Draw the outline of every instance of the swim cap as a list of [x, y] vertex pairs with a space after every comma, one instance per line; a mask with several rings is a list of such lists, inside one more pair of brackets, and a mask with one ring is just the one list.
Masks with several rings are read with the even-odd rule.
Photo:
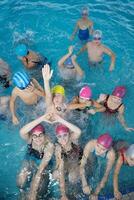
[[65, 92], [64, 87], [60, 85], [57, 85], [53, 87], [52, 90], [52, 94], [58, 94], [56, 93], [63, 95], [61, 96], [65, 96]]
[[126, 88], [123, 86], [117, 86], [112, 93], [113, 96], [116, 96], [120, 98], [123, 98], [126, 92]]
[[85, 86], [80, 90], [79, 95], [79, 97], [84, 99], [89, 100], [91, 98], [92, 94], [92, 92], [89, 86]]
[[86, 7], [83, 7], [81, 11], [81, 14], [84, 15], [88, 15], [89, 11], [90, 10]]
[[24, 44], [19, 44], [16, 48], [16, 50], [15, 48], [16, 54], [17, 56], [21, 56], [22, 57], [27, 55], [28, 51], [28, 49], [26, 45]]
[[102, 36], [102, 31], [98, 30], [97, 30], [93, 32], [93, 38], [100, 38], [101, 40]]
[[65, 133], [69, 133], [69, 128], [62, 124], [58, 124], [60, 125], [57, 125], [56, 130], [56, 135], [63, 135]]
[[97, 143], [101, 144], [104, 148], [109, 149], [112, 145], [112, 140], [113, 142], [111, 135], [110, 137], [109, 133], [105, 133], [105, 134], [99, 136], [97, 140]]
[[126, 156], [131, 158], [134, 159], [134, 144], [133, 144], [131, 145], [130, 145], [126, 152]]
[[31, 80], [30, 79], [28, 75], [26, 74], [28, 73], [22, 72], [16, 72], [14, 75], [12, 81], [13, 79], [13, 83], [16, 84], [14, 85], [21, 89], [25, 89], [30, 83]]
[[65, 59], [64, 65], [73, 66], [72, 60], [70, 55], [66, 60]]
[[31, 134], [37, 134], [34, 132], [38, 132], [45, 133], [45, 129], [43, 125], [39, 124], [38, 125], [34, 127], [31, 131]]

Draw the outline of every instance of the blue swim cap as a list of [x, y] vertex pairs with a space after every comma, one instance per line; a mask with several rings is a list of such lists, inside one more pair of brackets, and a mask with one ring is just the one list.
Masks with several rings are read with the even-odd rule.
[[66, 60], [65, 59], [64, 65], [73, 66], [72, 60], [70, 55]]
[[22, 57], [27, 55], [28, 51], [28, 49], [26, 45], [24, 44], [19, 44], [16, 48], [16, 50], [15, 48], [16, 54], [17, 56], [21, 56]]
[[23, 90], [24, 89], [29, 85], [31, 80], [30, 81], [30, 77], [26, 74], [28, 73], [22, 72], [16, 72], [13, 77], [13, 79], [12, 79], [14, 84], [16, 84], [14, 85], [18, 87], [18, 88]]

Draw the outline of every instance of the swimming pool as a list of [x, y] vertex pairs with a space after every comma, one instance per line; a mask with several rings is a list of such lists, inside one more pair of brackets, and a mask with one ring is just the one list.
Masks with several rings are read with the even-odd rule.
[[[134, 33], [134, 26], [133, 22], [134, 16], [134, 2], [130, 0], [91, 0], [90, 3], [86, 0], [79, 1], [68, 0], [67, 2], [64, 0], [51, 0], [47, 1], [27, 0], [22, 1], [20, 0], [4, 0], [0, 2], [0, 19], [1, 53], [1, 57], [10, 64], [13, 72], [14, 72], [23, 67], [16, 57], [14, 50], [15, 45], [19, 41], [25, 41], [31, 49], [40, 52], [52, 60], [52, 65], [54, 69], [54, 74], [53, 83], [57, 83], [59, 81], [57, 67], [57, 60], [66, 52], [67, 48], [71, 43], [69, 39], [74, 27], [75, 22], [79, 17], [80, 10], [84, 5], [89, 6], [90, 10], [90, 16], [94, 23], [95, 29], [101, 29], [103, 32], [103, 42], [107, 45], [116, 53], [117, 57], [116, 65], [115, 69], [112, 73], [108, 72], [108, 61], [106, 57], [105, 62], [105, 69], [89, 69], [87, 65], [87, 59], [85, 53], [79, 57], [79, 61], [82, 67], [85, 71], [86, 76], [79, 85], [78, 90], [84, 83], [88, 83], [92, 88], [94, 98], [97, 98], [100, 93], [111, 92], [116, 85], [121, 84], [126, 85], [127, 89], [127, 94], [124, 100], [126, 107], [126, 112], [125, 116], [127, 121], [130, 126], [134, 126], [134, 109], [132, 109], [134, 94], [133, 90], [134, 82], [134, 64], [133, 59], [134, 41], [133, 37]], [[11, 123], [11, 121], [7, 121], [0, 123], [0, 147], [0, 156], [1, 160], [0, 171], [0, 199], [13, 200], [17, 199], [18, 191], [16, 187], [16, 175], [19, 169], [25, 150], [25, 145], [19, 136], [19, 129], [24, 123], [23, 119], [19, 127], [14, 127]], [[93, 137], [97, 137], [101, 133], [105, 131], [110, 130], [111, 135], [116, 139], [120, 138], [125, 139], [131, 143], [134, 143], [133, 133], [126, 133], [118, 122], [116, 126], [108, 127], [102, 121], [99, 114], [92, 117], [92, 136], [89, 132], [85, 137], [88, 140]], [[131, 189], [134, 189], [134, 177], [131, 176], [134, 174], [134, 169], [125, 167], [125, 169], [123, 168], [120, 174], [124, 174], [124, 176], [120, 178], [120, 186], [123, 181], [122, 191], [127, 192]], [[106, 189], [101, 193], [107, 196], [112, 193], [112, 174], [106, 186]], [[69, 92], [68, 89], [67, 94], [68, 98], [71, 98], [74, 94]], [[1, 96], [6, 92], [1, 90]], [[10, 91], [10, 90], [6, 91], [7, 95]], [[73, 43], [77, 43], [77, 39]], [[105, 193], [109, 190], [109, 194]]]

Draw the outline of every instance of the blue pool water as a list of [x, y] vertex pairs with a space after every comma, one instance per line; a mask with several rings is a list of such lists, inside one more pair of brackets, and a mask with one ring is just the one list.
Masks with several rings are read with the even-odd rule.
[[[46, 56], [52, 61], [52, 65], [54, 72], [53, 84], [59, 82], [59, 73], [57, 69], [57, 61], [63, 54], [67, 52], [67, 48], [71, 43], [69, 39], [74, 27], [76, 21], [80, 15], [80, 9], [84, 6], [88, 6], [90, 9], [90, 17], [94, 23], [94, 29], [101, 29], [103, 33], [103, 40], [104, 44], [110, 47], [116, 54], [116, 65], [115, 69], [111, 74], [108, 70], [109, 59], [105, 58], [104, 69], [89, 69], [86, 54], [81, 55], [78, 60], [86, 75], [78, 86], [79, 87], [73, 89], [77, 91], [84, 83], [88, 83], [91, 87], [93, 91], [93, 97], [97, 98], [100, 93], [109, 93], [113, 90], [114, 86], [121, 84], [127, 86], [127, 94], [124, 100], [126, 107], [126, 111], [125, 116], [126, 120], [130, 126], [134, 127], [134, 111], [133, 107], [134, 97], [134, 58], [133, 54], [134, 50], [134, 41], [133, 37], [134, 33], [134, 1], [130, 0], [90, 0], [90, 4], [88, 0], [68, 0], [67, 2], [64, 0], [51, 0], [47, 1], [43, 0], [4, 0], [0, 2], [0, 40], [1, 52], [0, 57], [7, 61], [11, 66], [13, 72], [23, 68], [22, 64], [17, 60], [14, 50], [15, 45], [20, 41], [24, 41], [28, 44], [30, 48], [41, 53]], [[1, 200], [17, 200], [18, 192], [16, 185], [16, 175], [18, 171], [25, 152], [25, 143], [19, 138], [19, 128], [25, 123], [25, 113], [21, 112], [22, 120], [19, 126], [15, 127], [12, 125], [10, 120], [0, 123], [0, 197]], [[86, 132], [84, 138], [84, 145], [89, 139], [97, 137], [100, 133], [109, 130], [114, 139], [124, 139], [131, 143], [134, 143], [133, 133], [127, 133], [116, 121], [114, 125], [105, 124], [102, 115], [98, 114], [92, 117], [91, 122], [92, 128], [90, 127]], [[134, 168], [123, 167], [121, 171], [120, 182], [121, 190], [127, 192], [132, 189], [134, 190]], [[112, 174], [111, 174], [105, 190], [102, 191], [102, 195], [108, 196], [112, 194]], [[70, 100], [75, 93], [69, 91], [73, 90], [67, 89], [67, 96]], [[10, 93], [11, 89], [7, 90], [6, 92], [1, 89], [1, 96]], [[78, 39], [76, 38], [73, 44], [78, 44]]]

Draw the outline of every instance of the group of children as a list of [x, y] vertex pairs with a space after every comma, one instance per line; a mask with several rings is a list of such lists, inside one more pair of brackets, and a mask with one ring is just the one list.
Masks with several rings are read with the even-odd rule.
[[[77, 95], [73, 97], [72, 101], [67, 104], [65, 100], [65, 88], [61, 85], [56, 85], [52, 88], [50, 88], [50, 82], [53, 72], [47, 59], [28, 49], [26, 44], [19, 44], [16, 48], [16, 54], [27, 69], [31, 71], [34, 69], [37, 74], [42, 72], [42, 76], [44, 84], [44, 89], [41, 85], [34, 77], [31, 78], [26, 72], [22, 71], [16, 72], [13, 76], [12, 80], [9, 79], [11, 73], [9, 67], [4, 61], [0, 60], [0, 68], [3, 72], [0, 77], [1, 84], [6, 88], [13, 84], [15, 86], [10, 97], [4, 96], [0, 98], [1, 110], [0, 117], [3, 117], [7, 111], [9, 103], [13, 124], [18, 125], [20, 120], [16, 113], [15, 106], [15, 102], [18, 96], [26, 105], [31, 105], [35, 106], [41, 102], [45, 104], [42, 108], [43, 113], [42, 117], [38, 112], [38, 118], [28, 123], [20, 129], [20, 137], [27, 142], [27, 150], [22, 169], [21, 170], [17, 178], [17, 184], [23, 194], [27, 183], [30, 178], [30, 184], [29, 191], [26, 198], [30, 200], [37, 200], [43, 192], [47, 193], [49, 181], [49, 167], [51, 171], [53, 179], [59, 183], [60, 189], [60, 200], [74, 199], [70, 195], [70, 187], [77, 187], [78, 191], [82, 188], [83, 193], [89, 196], [90, 199], [97, 200], [100, 192], [105, 186], [109, 176], [109, 174], [116, 160], [113, 179], [114, 197], [117, 199], [121, 199], [121, 194], [118, 185], [118, 175], [122, 165], [134, 166], [134, 144], [128, 145], [125, 142], [120, 145], [114, 144], [112, 137], [109, 133], [100, 134], [98, 138], [89, 140], [83, 150], [79, 141], [82, 131], [79, 127], [67, 120], [67, 115], [73, 110], [86, 113], [88, 115], [93, 115], [98, 112], [102, 112], [109, 115], [117, 117], [119, 121], [126, 131], [134, 131], [134, 128], [128, 127], [124, 118], [124, 109], [125, 107], [122, 101], [127, 89], [123, 86], [117, 86], [111, 94], [101, 94], [97, 100], [92, 99], [92, 89], [87, 85], [83, 86]], [[92, 67], [104, 64], [103, 63], [103, 55], [106, 54], [111, 57], [111, 63], [109, 69], [111, 72], [114, 68], [115, 62], [115, 55], [110, 49], [101, 44], [102, 32], [98, 30], [93, 30], [93, 24], [88, 18], [88, 9], [85, 7], [82, 11], [82, 18], [77, 22], [76, 27], [70, 39], [73, 40], [78, 30], [78, 36], [80, 40], [85, 42], [85, 44], [76, 55], [73, 55], [73, 46], [70, 46], [67, 54], [62, 57], [58, 62], [59, 70], [63, 79], [68, 80], [77, 79], [77, 76], [82, 77], [84, 73], [77, 61], [77, 56], [82, 52], [87, 49], [89, 60], [89, 66]], [[91, 184], [90, 183], [94, 166], [93, 157], [106, 161], [105, 169], [99, 182], [96, 186]], [[52, 141], [50, 135], [42, 124], [43, 122], [47, 123], [54, 128], [53, 136], [56, 140], [55, 144]], [[55, 155], [55, 163], [53, 169], [50, 165], [50, 160], [53, 160], [53, 155]], [[88, 41], [92, 36], [93, 40]], [[97, 161], [94, 162], [97, 166]]]

